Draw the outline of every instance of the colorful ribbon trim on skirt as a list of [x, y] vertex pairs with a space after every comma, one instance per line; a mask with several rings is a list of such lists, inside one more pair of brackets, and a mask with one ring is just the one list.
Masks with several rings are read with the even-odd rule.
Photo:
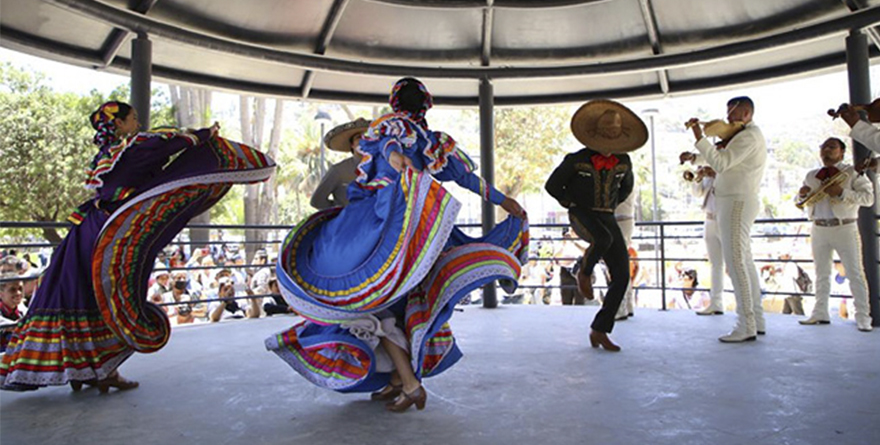
[[104, 320], [112, 332], [129, 346], [140, 352], [155, 352], [167, 343], [170, 331], [168, 317], [157, 306], [145, 301], [148, 279], [154, 265], [153, 260], [160, 249], [173, 239], [191, 218], [208, 210], [226, 194], [232, 184], [257, 182], [267, 180], [274, 170], [274, 162], [262, 153], [244, 145], [220, 138], [213, 138], [202, 145], [186, 150], [165, 170], [186, 169], [179, 179], [158, 184], [137, 196], [116, 211], [107, 222], [97, 240], [92, 266], [92, 274], [97, 302]]

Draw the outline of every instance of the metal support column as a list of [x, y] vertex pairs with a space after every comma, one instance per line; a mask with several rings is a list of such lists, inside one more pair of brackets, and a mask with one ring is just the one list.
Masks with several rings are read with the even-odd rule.
[[131, 83], [131, 104], [138, 114], [141, 125], [141, 130], [150, 129], [151, 82], [152, 66], [152, 44], [146, 33], [138, 33], [137, 37], [132, 42]]
[[[479, 93], [480, 133], [481, 175], [488, 185], [494, 185], [494, 89], [489, 77], [480, 78]], [[484, 236], [495, 226], [495, 212], [494, 205], [487, 201], [482, 201], [482, 228]], [[494, 282], [483, 287], [483, 308], [496, 308], [498, 303]]]
[[[874, 326], [880, 326], [880, 266], [878, 260], [877, 221], [875, 217], [878, 206], [875, 198], [874, 206], [860, 208], [858, 221], [859, 231], [862, 242], [862, 257], [868, 283], [871, 312]], [[850, 103], [871, 103], [871, 98], [868, 45], [866, 35], [860, 30], [852, 30], [846, 40], [847, 67], [850, 93]], [[854, 164], [866, 158], [871, 156], [871, 151], [859, 143], [854, 142]], [[872, 172], [868, 173], [874, 188], [874, 195], [878, 196], [876, 181], [876, 175]]]

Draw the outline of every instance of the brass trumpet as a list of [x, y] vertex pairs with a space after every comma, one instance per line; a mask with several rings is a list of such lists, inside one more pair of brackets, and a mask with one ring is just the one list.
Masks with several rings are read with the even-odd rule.
[[834, 185], [843, 183], [848, 177], [850, 172], [854, 171], [853, 167], [849, 167], [841, 171], [840, 171], [830, 178], [823, 182], [821, 186], [814, 191], [811, 192], [801, 199], [798, 199], [795, 205], [798, 209], [802, 209], [805, 207], [814, 205], [828, 196], [827, 189]]
[[683, 173], [683, 178], [685, 181], [699, 183], [697, 182], [701, 182], [706, 175], [710, 167], [706, 166], [699, 166], [695, 172], [688, 170]]

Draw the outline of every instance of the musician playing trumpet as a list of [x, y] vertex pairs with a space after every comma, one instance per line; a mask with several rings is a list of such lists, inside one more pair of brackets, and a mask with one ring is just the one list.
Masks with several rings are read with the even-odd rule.
[[832, 250], [837, 252], [847, 273], [854, 302], [857, 327], [861, 331], [872, 331], [872, 325], [868, 296], [868, 289], [861, 257], [861, 241], [856, 222], [859, 206], [872, 206], [874, 201], [873, 185], [868, 178], [857, 173], [852, 166], [843, 162], [846, 146], [839, 138], [828, 138], [820, 147], [820, 156], [824, 167], [808, 172], [797, 198], [799, 203], [806, 203], [806, 211], [812, 223], [811, 244], [816, 274], [816, 302], [810, 318], [799, 322], [803, 325], [830, 324], [829, 307], [830, 281], [832, 261]]
[[[696, 173], [686, 171], [683, 178], [691, 183], [691, 193], [695, 196], [702, 199], [702, 209], [705, 213], [705, 218], [703, 234], [711, 270], [710, 299], [709, 305], [696, 311], [696, 314], [702, 316], [723, 315], [724, 306], [723, 302], [724, 264], [721, 235], [717, 221], [717, 211], [715, 201], [715, 183], [716, 173], [710, 166], [699, 166]], [[681, 153], [682, 158], [691, 153]]]

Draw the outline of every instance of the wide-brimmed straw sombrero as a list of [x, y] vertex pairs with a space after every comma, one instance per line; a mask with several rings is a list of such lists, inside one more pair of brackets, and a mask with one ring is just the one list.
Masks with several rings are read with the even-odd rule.
[[572, 117], [571, 128], [573, 135], [585, 146], [599, 152], [606, 154], [631, 152], [641, 147], [647, 142], [648, 132], [644, 123], [638, 116], [625, 106], [612, 100], [599, 99], [590, 101], [579, 108]]
[[359, 118], [355, 120], [338, 126], [327, 132], [324, 138], [324, 142], [328, 148], [335, 151], [346, 152], [350, 152], [351, 148], [350, 139], [358, 133], [364, 133], [372, 122], [363, 118]]

